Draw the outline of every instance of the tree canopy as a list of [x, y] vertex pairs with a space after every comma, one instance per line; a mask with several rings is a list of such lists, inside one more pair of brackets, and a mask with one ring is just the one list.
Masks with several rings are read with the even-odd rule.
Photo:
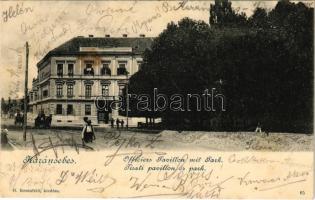
[[216, 92], [225, 95], [226, 111], [218, 110], [209, 112], [204, 109], [200, 111], [196, 109], [196, 101], [185, 102], [195, 109], [178, 112], [168, 109], [161, 112], [152, 110], [143, 112], [136, 109], [135, 102], [131, 101], [132, 115], [141, 116], [162, 117], [165, 128], [171, 128], [175, 124], [184, 124], [190, 129], [233, 130], [250, 130], [259, 122], [269, 130], [280, 131], [306, 132], [312, 130], [313, 110], [313, 30], [313, 8], [308, 7], [302, 3], [292, 3], [285, 0], [279, 1], [275, 7], [269, 12], [262, 8], [256, 8], [253, 15], [248, 18], [242, 14], [239, 14], [232, 9], [231, 3], [225, 0], [216, 0], [210, 9], [210, 23], [184, 18], [176, 24], [172, 22], [168, 24], [167, 28], [154, 40], [152, 48], [144, 53], [144, 61], [141, 68], [130, 80], [130, 93], [141, 94], [148, 94], [152, 97], [154, 88], [158, 88], [158, 92], [170, 96], [175, 93], [185, 96], [189, 94], [197, 94], [202, 95], [203, 90], [215, 88]]

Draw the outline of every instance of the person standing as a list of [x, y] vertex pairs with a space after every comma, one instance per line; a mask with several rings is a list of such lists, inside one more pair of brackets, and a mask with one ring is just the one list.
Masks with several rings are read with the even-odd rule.
[[256, 132], [257, 132], [261, 133], [262, 131], [262, 129], [260, 123], [258, 123], [256, 128], [255, 131]]
[[121, 126], [123, 129], [124, 125], [124, 120], [121, 120]]
[[46, 118], [45, 123], [46, 128], [50, 128], [51, 126], [52, 118], [52, 114], [51, 114]]
[[116, 120], [116, 125], [118, 130], [119, 128], [120, 121], [118, 117]]
[[87, 125], [88, 117], [83, 117], [83, 122], [84, 120], [83, 125], [83, 129], [81, 133], [82, 144], [85, 145], [86, 135], [85, 137], [86, 133], [85, 135], [85, 129]]
[[84, 126], [87, 124], [88, 118], [89, 117], [84, 117], [83, 119], [84, 123], [83, 127]]
[[91, 120], [87, 120], [87, 124], [84, 127], [82, 131], [82, 138], [83, 146], [85, 143], [94, 142], [92, 141], [96, 139], [95, 137], [95, 134], [93, 126], [91, 122]]
[[43, 125], [44, 123], [45, 125], [45, 121], [46, 117], [44, 111], [42, 111], [41, 114], [41, 118], [40, 119]]
[[114, 120], [115, 122], [114, 118], [111, 118], [110, 122], [111, 120], [111, 128], [114, 128]]

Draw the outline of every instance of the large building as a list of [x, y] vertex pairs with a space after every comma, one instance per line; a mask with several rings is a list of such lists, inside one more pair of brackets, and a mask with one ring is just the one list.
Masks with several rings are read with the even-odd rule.
[[122, 37], [114, 38], [107, 35], [104, 37], [94, 37], [90, 35], [86, 37], [79, 36], [72, 39], [52, 50], [41, 60], [37, 64], [38, 73], [37, 78], [33, 79], [32, 88], [30, 92], [30, 107], [34, 115], [43, 112], [47, 115], [53, 114], [53, 122], [67, 122], [65, 123], [77, 122], [82, 123], [82, 119], [85, 115], [95, 123], [102, 124], [107, 123], [112, 118], [116, 119], [118, 118], [123, 119], [124, 117], [119, 115], [118, 109], [98, 109], [95, 103], [95, 99], [102, 99], [106, 105], [118, 99], [130, 76], [139, 70], [143, 54], [146, 49], [151, 47], [153, 38], [149, 38], [142, 35], [136, 38], [131, 38], [126, 35]]

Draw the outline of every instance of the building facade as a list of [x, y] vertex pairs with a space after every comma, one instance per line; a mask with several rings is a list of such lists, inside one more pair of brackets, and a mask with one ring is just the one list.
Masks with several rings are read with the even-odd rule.
[[[154, 38], [148, 38], [143, 35], [136, 38], [130, 38], [125, 35], [120, 38], [114, 38], [107, 36], [102, 38], [91, 36], [87, 37], [78, 36], [68, 41], [56, 48], [50, 51], [37, 65], [38, 73], [37, 78], [33, 79], [32, 88], [29, 94], [31, 111], [35, 115], [43, 111], [46, 115], [53, 114], [53, 122], [80, 123], [85, 115], [95, 123], [101, 124], [108, 123], [110, 119], [125, 118], [120, 116], [117, 109], [110, 109], [109, 105], [113, 102], [118, 100], [130, 77], [139, 70], [142, 60], [142, 56], [145, 50], [150, 47]], [[94, 102], [98, 98], [98, 105]], [[106, 105], [106, 109], [100, 109]]]

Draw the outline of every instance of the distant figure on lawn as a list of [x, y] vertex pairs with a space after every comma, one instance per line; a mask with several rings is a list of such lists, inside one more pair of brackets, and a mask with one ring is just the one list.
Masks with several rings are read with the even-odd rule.
[[264, 137], [265, 136], [269, 136], [269, 132], [268, 131], [262, 131], [262, 128], [261, 124], [259, 122], [258, 124], [255, 131], [256, 132], [262, 133], [263, 132]]
[[257, 132], [261, 133], [262, 131], [260, 123], [258, 122], [257, 126], [255, 130], [255, 132]]
[[85, 143], [94, 142], [92, 141], [96, 139], [95, 136], [93, 125], [92, 126], [91, 120], [87, 120], [87, 124], [84, 127], [82, 131], [82, 138], [83, 146]]

